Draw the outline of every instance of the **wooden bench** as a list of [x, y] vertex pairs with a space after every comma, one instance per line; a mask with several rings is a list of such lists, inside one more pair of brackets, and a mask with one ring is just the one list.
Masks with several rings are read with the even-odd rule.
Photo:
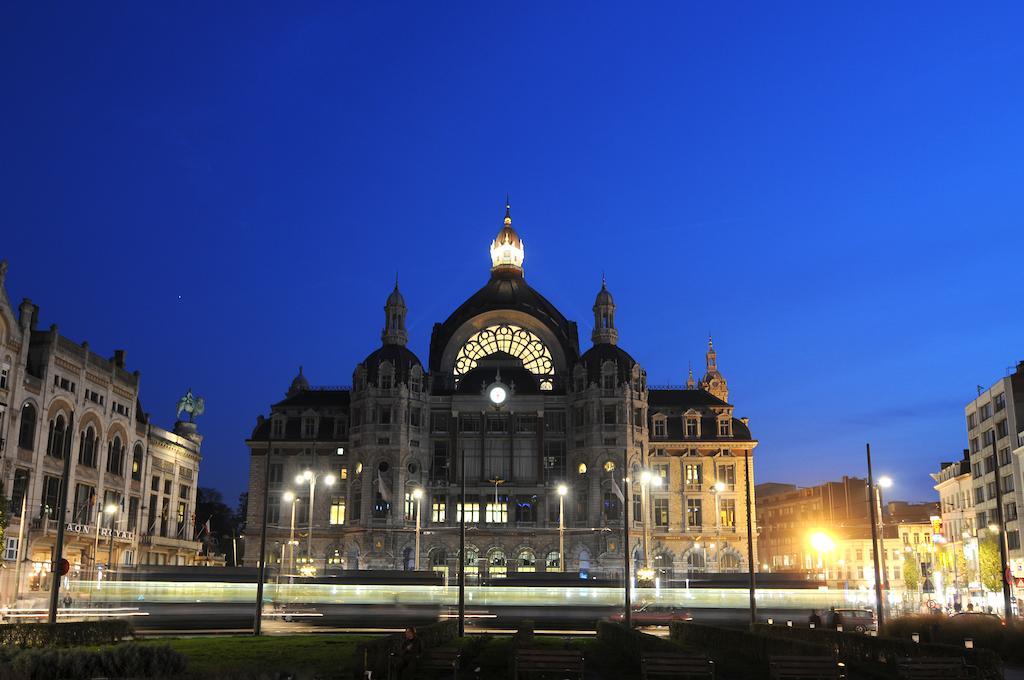
[[[451, 680], [458, 680], [458, 672], [460, 668], [462, 651], [455, 647], [442, 646], [426, 650], [423, 654], [412, 662], [408, 672], [410, 677], [418, 677], [429, 672], [434, 674], [451, 672]], [[401, 658], [398, 654], [392, 653], [388, 676], [390, 680], [401, 680], [399, 669]]]
[[557, 673], [560, 680], [567, 674], [574, 675], [582, 679], [584, 675], [584, 658], [582, 652], [576, 650], [535, 648], [533, 649], [520, 649], [515, 652], [513, 666], [513, 678], [517, 680], [524, 674], [534, 674]]
[[954, 680], [978, 678], [978, 668], [968, 665], [962, 657], [912, 657], [901, 659], [898, 663], [898, 677], [907, 680]]
[[689, 655], [680, 653], [662, 652], [644, 652], [641, 656], [641, 680], [649, 680], [655, 678], [679, 678], [709, 680], [713, 680], [715, 676], [715, 668], [712, 660], [704, 655]]
[[771, 680], [832, 680], [846, 678], [845, 667], [832, 656], [774, 656], [769, 658], [769, 671]]

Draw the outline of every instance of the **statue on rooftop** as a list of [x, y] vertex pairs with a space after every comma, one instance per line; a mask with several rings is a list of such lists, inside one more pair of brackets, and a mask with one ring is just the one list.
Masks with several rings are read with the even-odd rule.
[[177, 408], [177, 416], [179, 419], [183, 412], [189, 414], [188, 423], [195, 423], [195, 418], [203, 414], [205, 410], [205, 403], [203, 397], [194, 397], [190, 387], [186, 394], [178, 401]]

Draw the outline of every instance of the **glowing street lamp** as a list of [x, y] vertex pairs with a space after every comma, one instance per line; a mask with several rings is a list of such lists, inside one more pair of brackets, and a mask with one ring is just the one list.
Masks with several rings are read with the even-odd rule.
[[417, 487], [412, 490], [412, 496], [415, 501], [416, 520], [415, 529], [415, 545], [414, 570], [418, 571], [420, 562], [420, 543], [421, 521], [421, 503], [424, 493], [422, 488]]
[[[312, 548], [313, 522], [313, 514], [315, 506], [315, 489], [317, 480], [320, 478], [320, 473], [308, 469], [296, 476], [295, 480], [296, 484], [308, 483], [309, 487], [310, 500], [309, 507], [309, 527], [307, 546], [307, 556], [311, 562], [313, 553]], [[323, 481], [326, 486], [333, 486], [336, 480], [333, 474], [329, 473], [323, 476]]]
[[816, 532], [810, 536], [810, 542], [812, 546], [818, 553], [818, 567], [825, 573], [823, 558], [824, 553], [829, 552], [834, 549], [834, 542], [831, 537], [823, 532]]
[[[295, 528], [296, 508], [299, 498], [291, 491], [287, 491], [281, 496], [284, 501], [291, 504], [291, 510], [290, 529], [288, 545], [289, 545], [289, 574], [295, 574], [294, 558], [295, 556], [295, 546], [297, 542], [294, 537]], [[283, 549], [282, 551], [282, 561], [283, 559]]]
[[568, 492], [568, 487], [564, 484], [560, 484], [556, 487], [559, 498], [559, 570], [564, 572], [564, 501], [565, 497]]

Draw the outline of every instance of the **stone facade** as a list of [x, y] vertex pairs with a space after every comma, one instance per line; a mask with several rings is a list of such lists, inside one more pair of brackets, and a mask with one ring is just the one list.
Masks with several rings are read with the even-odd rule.
[[[109, 359], [92, 352], [87, 342], [75, 343], [60, 334], [55, 324], [45, 331], [36, 329], [40, 309], [26, 298], [15, 316], [4, 286], [7, 265], [0, 262], [0, 482], [12, 515], [4, 546], [4, 598], [13, 588], [14, 564], [19, 553], [22, 559], [20, 592], [25, 593], [44, 585], [55, 540], [64, 456], [72, 460], [67, 500], [65, 557], [72, 563], [71, 579], [92, 579], [109, 563], [119, 571], [140, 564], [190, 564], [201, 544], [191, 541], [202, 437], [186, 426], [170, 432], [152, 424], [140, 404], [140, 372], [125, 369], [125, 352], [117, 349]], [[24, 535], [25, 543], [19, 552], [18, 534]]]
[[[304, 573], [349, 569], [413, 569], [416, 564], [416, 515], [420, 514], [419, 568], [450, 572], [458, 565], [460, 483], [466, 479], [467, 569], [487, 577], [548, 570], [621, 577], [623, 567], [623, 500], [628, 500], [633, 527], [629, 547], [636, 567], [650, 566], [669, 579], [707, 571], [744, 571], [747, 564], [745, 488], [755, 446], [746, 419], [736, 418], [709, 339], [705, 380], [667, 389], [649, 386], [645, 370], [620, 346], [613, 297], [603, 282], [594, 304], [593, 347], [580, 353], [577, 326], [526, 283], [523, 272], [525, 250], [508, 212], [490, 248], [492, 267], [489, 281], [433, 330], [427, 367], [407, 348], [406, 305], [397, 285], [386, 300], [382, 345], [354, 368], [351, 388], [312, 388], [302, 370], [266, 417], [261, 416], [247, 443], [251, 450], [246, 565], [256, 565], [262, 514], [268, 508], [267, 560]], [[307, 470], [314, 472], [312, 538], [308, 512], [311, 484], [295, 477]], [[560, 525], [565, 557], [559, 555]]]

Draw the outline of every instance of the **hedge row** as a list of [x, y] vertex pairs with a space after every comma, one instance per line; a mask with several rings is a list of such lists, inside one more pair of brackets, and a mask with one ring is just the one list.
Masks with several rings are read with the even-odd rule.
[[902, 639], [888, 635], [878, 637], [852, 632], [838, 632], [827, 629], [815, 629], [759, 624], [754, 629], [760, 634], [827, 645], [837, 653], [839, 659], [852, 666], [881, 664], [892, 671], [900, 658], [923, 656], [934, 657], [962, 657], [966, 663], [978, 667], [982, 678], [1003, 678], [1002, 663], [998, 655], [987, 649], [966, 650], [963, 646], [940, 644], [915, 643], [909, 637]]
[[834, 650], [829, 644], [825, 644], [771, 635], [758, 631], [722, 628], [688, 622], [673, 622], [670, 626], [670, 639], [676, 642], [706, 650], [711, 658], [719, 658], [723, 653], [736, 655], [756, 665], [767, 666], [770, 657], [790, 655], [795, 656], [834, 656]]
[[51, 680], [63, 678], [95, 678], [99, 677], [146, 678], [181, 675], [186, 669], [186, 658], [166, 645], [139, 645], [132, 642], [103, 649], [64, 649], [56, 648], [9, 651], [0, 656], [0, 680]]
[[645, 633], [631, 629], [623, 624], [603, 621], [597, 623], [597, 638], [602, 644], [613, 648], [626, 658], [632, 666], [640, 666], [642, 652], [670, 652], [679, 653], [683, 651], [676, 643]]
[[1002, 625], [998, 620], [985, 617], [957, 617], [949, 618], [932, 615], [913, 615], [896, 618], [887, 622], [885, 631], [888, 636], [909, 639], [912, 634], [917, 633], [922, 643], [935, 643], [951, 645], [962, 648], [964, 639], [973, 639], [975, 648], [982, 648], [994, 651], [1007, 661], [1024, 662], [1024, 630], [1019, 622], [1016, 626], [1009, 627]]
[[44, 623], [20, 623], [0, 625], [0, 648], [36, 648], [110, 644], [133, 637], [133, 628], [127, 620], [110, 619], [99, 621], [69, 622], [52, 624]]
[[[391, 654], [399, 651], [403, 637], [400, 633], [384, 637], [361, 644], [356, 649], [356, 661], [354, 665], [355, 677], [360, 679], [365, 678], [367, 670], [372, 670], [374, 677], [385, 677], [388, 669]], [[417, 635], [421, 642], [422, 649], [425, 650], [445, 644], [458, 637], [458, 620], [450, 620], [416, 628]]]

